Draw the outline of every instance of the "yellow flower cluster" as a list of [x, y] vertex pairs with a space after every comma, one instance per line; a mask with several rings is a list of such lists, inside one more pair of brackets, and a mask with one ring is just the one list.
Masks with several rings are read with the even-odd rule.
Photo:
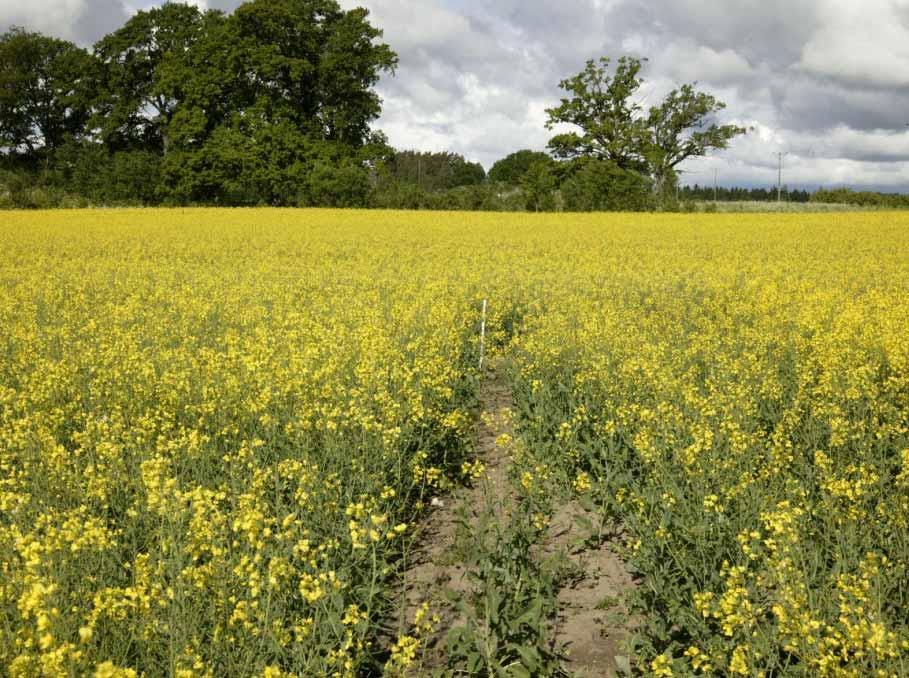
[[432, 612], [428, 603], [424, 602], [420, 605], [415, 614], [410, 633], [400, 635], [392, 647], [389, 658], [384, 667], [384, 674], [390, 678], [402, 678], [406, 676], [420, 676], [423, 668], [420, 663], [418, 653], [431, 640], [432, 636], [441, 620], [439, 616]]

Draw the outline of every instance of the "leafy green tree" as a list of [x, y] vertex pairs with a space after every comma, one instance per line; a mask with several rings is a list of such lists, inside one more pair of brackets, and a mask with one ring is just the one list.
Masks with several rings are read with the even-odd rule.
[[[99, 202], [158, 202], [234, 204], [366, 204], [372, 187], [373, 174], [390, 153], [384, 136], [370, 129], [382, 109], [375, 87], [382, 73], [394, 70], [398, 59], [362, 7], [345, 12], [336, 0], [251, 0], [229, 15], [175, 2], [135, 14], [124, 26], [96, 43], [94, 56], [68, 43], [15, 29], [0, 37], [0, 153], [55, 161], [55, 167], [45, 166], [42, 180], [50, 189], [77, 187], [79, 193]], [[481, 167], [454, 167], [454, 183], [469, 183]]]
[[371, 187], [370, 174], [363, 164], [350, 159], [339, 162], [319, 162], [308, 172], [304, 191], [298, 195], [298, 203], [302, 206], [319, 206], [341, 208], [363, 207], [367, 205]]
[[593, 158], [584, 158], [573, 161], [569, 176], [560, 187], [565, 210], [572, 212], [611, 211], [646, 211], [654, 208], [654, 196], [650, 179], [639, 172], [623, 168], [612, 162]]
[[86, 51], [68, 42], [14, 28], [0, 36], [0, 148], [10, 153], [24, 153], [33, 158], [41, 151], [47, 161], [52, 152], [61, 146], [69, 139], [79, 137], [84, 133], [88, 112], [84, 92], [87, 77], [91, 70], [92, 58]]
[[[363, 171], [387, 153], [384, 138], [369, 128], [381, 111], [381, 101], [373, 88], [382, 72], [394, 70], [398, 57], [380, 39], [383, 32], [369, 24], [366, 9], [343, 11], [335, 0], [255, 0], [243, 5], [220, 25], [214, 25], [187, 56], [188, 78], [183, 87], [184, 100], [169, 125], [177, 156], [166, 163], [165, 178], [176, 200], [236, 204], [311, 204], [314, 195], [326, 196], [326, 190], [306, 192], [307, 177], [325, 162], [350, 169], [357, 163]], [[343, 200], [350, 200], [349, 182], [325, 181], [320, 186], [345, 186]]]
[[478, 186], [482, 184], [486, 181], [486, 172], [480, 163], [466, 161], [464, 162], [455, 164], [452, 179], [452, 187]]
[[707, 93], [696, 91], [692, 84], [685, 84], [669, 93], [660, 104], [651, 108], [647, 120], [648, 136], [645, 154], [649, 163], [657, 192], [674, 191], [677, 180], [676, 168], [688, 158], [705, 156], [712, 150], [725, 149], [735, 137], [746, 133], [746, 129], [735, 125], [719, 125], [715, 123], [715, 115], [725, 108], [725, 104]]
[[519, 185], [523, 177], [533, 165], [539, 163], [550, 164], [554, 162], [547, 153], [529, 150], [520, 150], [497, 161], [490, 170], [488, 177], [490, 182], [499, 183], [505, 183], [513, 185]]
[[432, 195], [415, 184], [394, 181], [380, 173], [378, 184], [371, 193], [369, 206], [384, 209], [403, 209], [410, 210], [429, 209]]
[[388, 165], [390, 179], [404, 183], [414, 184], [427, 191], [437, 191], [450, 189], [462, 186], [470, 186], [482, 184], [486, 177], [485, 171], [479, 163], [471, 163], [459, 154], [444, 152], [437, 153], [406, 150], [395, 152]]
[[284, 205], [295, 204], [301, 183], [305, 180], [307, 155], [311, 150], [311, 140], [289, 122], [271, 123], [258, 114], [236, 118], [232, 123], [218, 126], [200, 148], [187, 150], [176, 149], [165, 158], [164, 180], [176, 202], [206, 203], [233, 205]]
[[243, 64], [234, 81], [230, 104], [233, 111], [256, 108], [269, 120], [287, 120], [306, 133], [355, 148], [369, 142], [371, 124], [381, 113], [381, 100], [373, 88], [383, 72], [394, 70], [398, 59], [389, 46], [379, 41], [383, 33], [368, 22], [368, 11], [362, 8], [343, 11], [335, 0], [254, 0], [241, 6], [229, 19], [233, 42], [225, 46], [228, 63]]
[[558, 180], [552, 159], [544, 154], [545, 160], [534, 161], [521, 176], [519, 181], [525, 196], [527, 210], [535, 212], [554, 211], [556, 206], [555, 197], [555, 192], [558, 186]]
[[157, 152], [139, 149], [110, 153], [103, 145], [88, 141], [74, 142], [63, 145], [55, 154], [53, 168], [48, 177], [54, 186], [81, 196], [96, 205], [128, 205], [133, 204], [152, 205], [160, 203], [159, 180], [161, 168], [161, 157]]
[[223, 15], [217, 12], [204, 13], [192, 5], [169, 2], [158, 8], [138, 12], [121, 28], [99, 41], [94, 48], [99, 62], [94, 122], [108, 148], [140, 147], [169, 152], [168, 128], [184, 96], [184, 85], [191, 77], [188, 56], [216, 22], [224, 21]]
[[560, 87], [570, 94], [556, 107], [547, 110], [547, 130], [559, 125], [569, 125], [580, 130], [558, 134], [550, 140], [549, 147], [555, 157], [560, 159], [591, 158], [608, 161], [620, 168], [628, 170], [647, 171], [646, 152], [647, 126], [641, 115], [642, 107], [632, 99], [643, 82], [640, 76], [643, 61], [625, 56], [618, 60], [614, 74], [610, 74], [611, 59], [603, 57], [599, 61], [589, 60], [584, 70], [578, 74], [561, 82]]
[[581, 73], [559, 84], [570, 96], [562, 99], [560, 105], [548, 110], [548, 129], [568, 124], [577, 130], [558, 134], [550, 140], [549, 147], [557, 158], [569, 160], [583, 158], [603, 161], [620, 170], [637, 172], [651, 177], [656, 192], [663, 193], [674, 188], [676, 180], [676, 167], [687, 159], [706, 155], [712, 150], [727, 148], [732, 139], [746, 131], [736, 125], [720, 125], [715, 122], [716, 114], [726, 106], [711, 95], [696, 91], [693, 84], [684, 85], [670, 92], [660, 104], [650, 108], [646, 114], [636, 97], [643, 82], [641, 74], [643, 60], [627, 56], [619, 59], [611, 70], [611, 59], [589, 60]]

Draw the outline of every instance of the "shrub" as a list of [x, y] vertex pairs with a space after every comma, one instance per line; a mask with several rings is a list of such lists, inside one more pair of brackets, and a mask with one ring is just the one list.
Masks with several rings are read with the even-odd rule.
[[654, 197], [650, 180], [637, 172], [626, 170], [606, 161], [585, 160], [576, 162], [570, 173], [570, 177], [563, 183], [561, 190], [565, 210], [579, 212], [602, 211], [648, 211], [654, 209]]

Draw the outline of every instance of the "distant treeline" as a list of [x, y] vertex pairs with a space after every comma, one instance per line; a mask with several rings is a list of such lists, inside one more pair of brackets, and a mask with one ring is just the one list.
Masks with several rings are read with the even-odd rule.
[[[557, 161], [542, 151], [520, 150], [495, 163], [487, 175], [480, 163], [471, 162], [456, 153], [387, 149], [381, 162], [375, 163], [368, 172], [349, 174], [344, 182], [335, 175], [321, 203], [304, 200], [285, 204], [338, 206], [338, 195], [344, 195], [343, 207], [425, 210], [510, 211], [677, 211], [693, 211], [697, 203], [728, 202], [777, 202], [776, 188], [680, 186], [676, 197], [655, 194], [651, 184], [637, 174], [624, 172], [609, 164], [591, 160]], [[204, 204], [164, 199], [156, 181], [160, 181], [159, 159], [151, 153], [88, 154], [84, 151], [70, 156], [65, 151], [56, 158], [70, 164], [67, 172], [54, 163], [32, 170], [21, 167], [0, 169], [0, 208], [50, 208], [55, 207]], [[780, 200], [791, 203], [831, 203], [876, 208], [909, 208], [909, 195], [854, 191], [844, 188], [812, 192], [782, 188]], [[256, 204], [253, 200], [237, 200], [233, 205]]]
[[704, 201], [711, 201], [715, 199], [719, 201], [730, 202], [748, 201], [767, 202], [781, 200], [788, 202], [805, 203], [811, 201], [811, 194], [804, 190], [791, 190], [784, 185], [778, 194], [777, 188], [752, 188], [726, 187], [700, 186], [696, 184], [692, 186], [681, 186], [679, 192], [679, 200]]
[[[904, 209], [909, 208], [909, 195], [905, 194], [868, 191], [856, 191], [845, 187], [833, 189], [820, 189], [814, 192], [803, 190], [791, 190], [784, 185], [780, 192], [780, 198], [783, 202], [836, 204], [883, 208], [893, 208]], [[700, 186], [696, 184], [692, 186], [681, 186], [679, 190], [679, 201], [713, 201], [715, 196], [717, 200], [725, 202], [740, 202], [744, 201], [771, 202], [779, 200], [776, 187], [763, 188], [717, 187], [715, 194], [713, 186]]]
[[821, 189], [811, 195], [812, 202], [855, 205], [865, 207], [872, 207], [905, 209], [909, 208], [909, 194], [887, 193], [868, 191], [855, 191], [845, 188], [837, 189]]
[[543, 152], [521, 150], [496, 162], [487, 176], [480, 165], [468, 162], [461, 156], [445, 153], [422, 153], [413, 151], [397, 152], [388, 163], [378, 168], [375, 185], [369, 196], [369, 206], [404, 209], [453, 209], [507, 211], [595, 211], [619, 210], [636, 211], [658, 209], [662, 204], [649, 180], [637, 172], [621, 169], [613, 163], [587, 158], [558, 161]]

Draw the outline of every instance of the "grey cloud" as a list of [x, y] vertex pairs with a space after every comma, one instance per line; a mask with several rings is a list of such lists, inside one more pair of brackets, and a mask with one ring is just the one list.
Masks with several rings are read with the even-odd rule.
[[653, 0], [643, 3], [628, 1], [617, 3], [612, 11], [610, 24], [616, 34], [631, 30], [645, 35], [671, 39], [688, 38], [716, 50], [734, 50], [750, 62], [786, 65], [798, 60], [805, 42], [810, 37], [820, 11], [820, 2], [808, 0], [738, 0], [734, 2], [717, 3], [713, 0]]
[[78, 42], [93, 42], [123, 25], [129, 16], [122, 3], [118, 0], [91, 0], [91, 11], [82, 14], [76, 21], [73, 26], [75, 37]]
[[206, 6], [210, 9], [218, 9], [227, 12], [231, 12], [237, 8], [241, 4], [241, 0], [209, 0]]
[[873, 90], [849, 88], [826, 80], [795, 76], [782, 79], [772, 87], [781, 125], [798, 132], [809, 131], [822, 131], [841, 125], [857, 130], [889, 129], [895, 131], [905, 131], [909, 106], [909, 91], [899, 88], [892, 90], [879, 89]]
[[909, 87], [909, 28], [903, 20], [908, 4], [903, 0], [873, 2], [867, 5], [843, 0], [827, 0], [829, 10], [803, 48], [799, 67], [808, 73], [818, 75], [848, 87], [875, 88]]
[[73, 41], [79, 44], [88, 45], [112, 30], [120, 26], [129, 16], [127, 9], [121, 0], [32, 0], [25, 2], [18, 0], [0, 0], [0, 29], [5, 30], [12, 26], [20, 26], [28, 30], [36, 31]]
[[[845, 68], [850, 55], [837, 47], [850, 39], [851, 26], [835, 20], [852, 0], [744, 0], [719, 4], [711, 0], [564, 0], [558, 3], [522, 0], [426, 0], [418, 4], [406, 3], [410, 22], [403, 28], [396, 22], [387, 25], [389, 42], [400, 51], [403, 83], [387, 82], [382, 85], [388, 99], [407, 97], [409, 121], [395, 117], [402, 109], [388, 110], [382, 120], [396, 146], [419, 145], [459, 149], [487, 164], [520, 146], [545, 147], [544, 108], [559, 100], [558, 81], [580, 69], [587, 58], [628, 53], [651, 57], [647, 68], [646, 103], [654, 103], [665, 91], [683, 82], [697, 81], [729, 104], [722, 118], [759, 129], [716, 158], [691, 163], [689, 181], [705, 163], [726, 168], [727, 179], [750, 183], [775, 182], [775, 151], [792, 151], [789, 161], [801, 168], [790, 173], [790, 178], [804, 184], [832, 183], [850, 175], [859, 184], [909, 182], [900, 144], [909, 98], [898, 77], [874, 75], [874, 57], [851, 72]], [[860, 6], [869, 22], [897, 11], [904, 21], [909, 17], [905, 1], [869, 0]], [[474, 75], [482, 86], [499, 89], [498, 96], [477, 98], [456, 75]], [[896, 31], [876, 36], [881, 50], [898, 51]], [[371, 0], [377, 18], [401, 4], [400, 0]], [[441, 16], [461, 15], [466, 22], [443, 21], [448, 39], [436, 39]], [[440, 135], [428, 121], [448, 120], [451, 136]], [[398, 30], [406, 33], [398, 43]]]

